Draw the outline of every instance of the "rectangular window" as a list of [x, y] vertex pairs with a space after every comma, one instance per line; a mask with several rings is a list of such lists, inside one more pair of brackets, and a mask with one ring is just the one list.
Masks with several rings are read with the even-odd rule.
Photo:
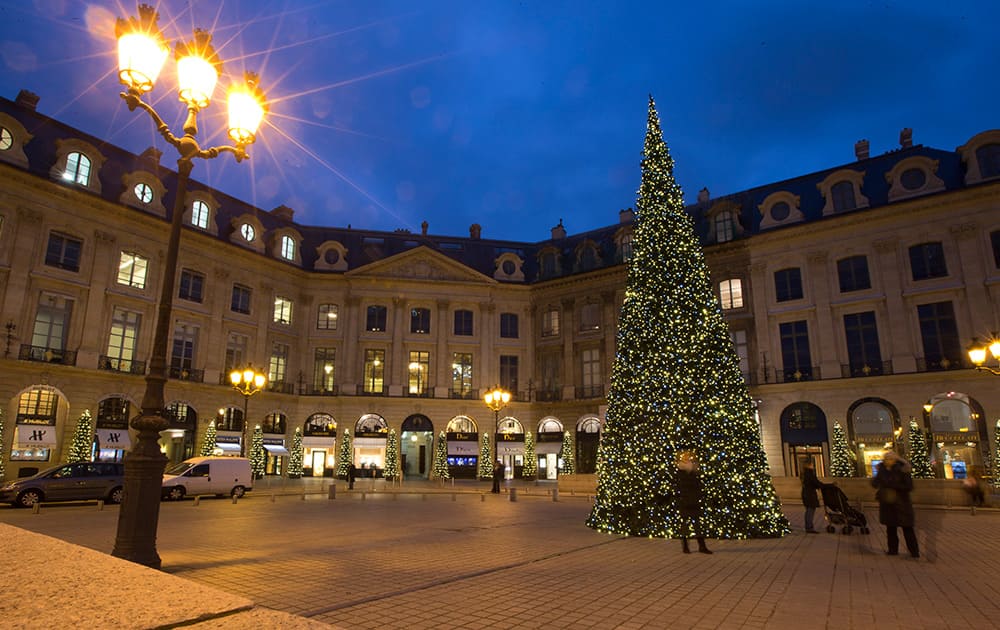
[[581, 306], [580, 315], [580, 331], [591, 331], [600, 329], [600, 304], [596, 303], [587, 303]]
[[776, 296], [776, 301], [781, 302], [800, 299], [803, 297], [803, 291], [801, 277], [801, 272], [799, 268], [789, 268], [775, 272], [774, 276]]
[[558, 309], [554, 307], [551, 307], [542, 314], [542, 322], [541, 333], [543, 337], [559, 336], [560, 330], [560, 314]]
[[837, 261], [838, 276], [839, 280], [840, 292], [844, 293], [853, 291], [871, 289], [871, 284], [868, 265], [866, 256], [860, 255], [846, 258]]
[[65, 350], [70, 319], [73, 305], [72, 301], [62, 297], [43, 294], [40, 298], [32, 331], [33, 360], [55, 360], [60, 357], [48, 357], [46, 351], [61, 351]]
[[187, 269], [182, 269], [180, 279], [179, 298], [201, 303], [203, 299], [204, 275]]
[[286, 325], [291, 325], [292, 309], [293, 304], [291, 300], [287, 298], [276, 295], [274, 305], [273, 322]]
[[452, 372], [452, 397], [466, 398], [472, 395], [472, 353], [453, 353]]
[[993, 255], [994, 267], [1000, 269], [1000, 229], [995, 231], [991, 232], [990, 237]]
[[284, 383], [286, 376], [288, 363], [289, 347], [287, 344], [279, 343], [273, 343], [269, 361], [268, 372], [268, 378], [269, 384], [273, 387]]
[[751, 378], [749, 363], [749, 349], [747, 337], [747, 332], [744, 330], [731, 330], [730, 334], [734, 347], [736, 353], [738, 357], [740, 370], [746, 382], [750, 384]]
[[783, 367], [783, 381], [787, 382], [792, 381], [810, 380], [812, 376], [812, 365], [809, 344], [807, 322], [803, 320], [784, 323], [779, 325], [781, 347]]
[[540, 357], [541, 386], [536, 395], [540, 401], [551, 401], [560, 399], [560, 390], [561, 386], [560, 375], [560, 355], [551, 352]]
[[247, 359], [247, 350], [249, 343], [249, 339], [247, 336], [235, 333], [230, 333], [227, 342], [225, 358], [224, 377], [228, 378], [228, 374], [234, 370], [246, 368], [248, 364]]
[[454, 313], [454, 334], [461, 336], [469, 336], [473, 335], [473, 315], [472, 311], [466, 310], [456, 310]]
[[384, 385], [385, 355], [385, 350], [372, 350], [370, 349], [365, 351], [364, 376], [364, 382], [363, 389], [366, 394], [382, 394]]
[[83, 243], [79, 240], [69, 236], [53, 232], [50, 233], [46, 251], [45, 264], [51, 266], [75, 272], [79, 271]]
[[170, 360], [170, 376], [174, 378], [187, 379], [194, 367], [194, 361], [197, 339], [197, 327], [185, 325], [178, 325], [174, 331]]
[[515, 339], [519, 337], [519, 324], [518, 315], [513, 313], [500, 313], [500, 338], [511, 338]]
[[316, 348], [314, 355], [314, 373], [313, 384], [315, 391], [323, 393], [330, 393], [335, 391], [335, 348]]
[[116, 306], [113, 311], [107, 351], [107, 358], [110, 369], [126, 372], [130, 372], [136, 351], [136, 345], [141, 317], [139, 313], [128, 311]]
[[742, 279], [734, 278], [725, 280], [719, 284], [721, 308], [725, 310], [740, 308], [744, 306], [742, 291]]
[[366, 330], [370, 332], [384, 332], [387, 328], [386, 324], [387, 318], [387, 307], [380, 305], [372, 305], [367, 307], [366, 322]]
[[872, 310], [867, 312], [844, 315], [844, 321], [850, 376], [862, 376], [882, 374], [882, 365], [875, 314]]
[[594, 348], [581, 351], [582, 380], [581, 384], [587, 397], [594, 394], [596, 389], [602, 386], [603, 382], [599, 349]]
[[412, 308], [410, 315], [410, 332], [417, 334], [430, 334], [430, 310], [426, 308]]
[[940, 302], [917, 306], [920, 331], [922, 339], [926, 369], [931, 370], [947, 369], [962, 365], [963, 351], [959, 339], [953, 306], [951, 302]]
[[118, 273], [117, 282], [124, 285], [143, 290], [145, 286], [148, 263], [147, 259], [141, 256], [123, 251], [120, 256], [120, 261]]
[[411, 396], [424, 396], [427, 390], [427, 383], [429, 372], [429, 352], [423, 351], [410, 351], [409, 353], [407, 393]]
[[942, 243], [938, 242], [931, 242], [913, 246], [909, 248], [912, 278], [916, 281], [947, 276], [948, 274]]
[[516, 395], [518, 388], [518, 356], [510, 355], [501, 355], [500, 360], [499, 371], [500, 387]]
[[231, 305], [231, 311], [236, 313], [247, 314], [251, 314], [251, 308], [252, 290], [246, 286], [238, 284], [234, 284], [232, 288]]
[[317, 320], [317, 329], [322, 330], [337, 330], [339, 311], [338, 305], [334, 304], [320, 304], [318, 309]]
[[716, 243], [723, 243], [733, 240], [734, 236], [734, 224], [732, 212], [724, 211], [717, 214], [714, 219], [715, 235], [715, 239]]

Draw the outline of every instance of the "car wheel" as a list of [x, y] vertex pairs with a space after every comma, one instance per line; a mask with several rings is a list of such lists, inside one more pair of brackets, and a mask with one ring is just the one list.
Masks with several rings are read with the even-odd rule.
[[184, 487], [180, 486], [175, 486], [170, 488], [167, 494], [168, 499], [177, 501], [182, 499], [185, 495], [185, 491]]
[[107, 498], [107, 502], [113, 504], [121, 504], [123, 499], [124, 491], [122, 487], [114, 487], [109, 493]]
[[21, 507], [30, 507], [37, 503], [41, 502], [43, 499], [43, 495], [39, 490], [29, 489], [20, 493], [17, 498], [17, 505]]
[[235, 486], [231, 492], [231, 496], [237, 498], [242, 498], [245, 494], [245, 488], [242, 486]]

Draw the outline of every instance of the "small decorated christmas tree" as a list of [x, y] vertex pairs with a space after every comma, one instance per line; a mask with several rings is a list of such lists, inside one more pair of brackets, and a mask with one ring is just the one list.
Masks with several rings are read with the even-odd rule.
[[435, 477], [442, 480], [450, 479], [450, 473], [447, 460], [447, 439], [445, 431], [441, 431], [438, 436], [437, 442], [435, 448], [435, 455], [433, 468]]
[[92, 417], [88, 408], [83, 413], [78, 420], [77, 426], [67, 456], [67, 462], [70, 463], [90, 461], [93, 444], [93, 436]]
[[399, 479], [399, 475], [400, 462], [398, 438], [395, 429], [390, 429], [387, 438], [385, 462], [384, 476], [387, 481], [395, 481]]
[[855, 467], [853, 463], [845, 432], [842, 426], [839, 422], [835, 422], [833, 428], [833, 434], [831, 448], [831, 468], [830, 472], [833, 477], [853, 477], [855, 473]]
[[930, 479], [935, 477], [934, 471], [930, 464], [928, 448], [925, 434], [920, 428], [915, 420], [911, 419], [909, 425], [909, 449], [908, 456], [912, 469], [912, 477], [919, 479]]
[[302, 435], [301, 428], [297, 427], [294, 433], [290, 452], [288, 468], [288, 477], [294, 479], [302, 478], [303, 470], [303, 454]]
[[526, 479], [532, 479], [536, 477], [537, 473], [537, 458], [535, 450], [534, 438], [529, 430], [525, 435], [524, 447], [525, 451], [524, 456], [524, 464], [522, 470], [522, 477]]
[[489, 433], [484, 431], [481, 438], [481, 445], [478, 466], [478, 475], [479, 479], [484, 480], [492, 479], [493, 462], [491, 452]]
[[564, 433], [562, 445], [559, 456], [562, 461], [562, 465], [561, 474], [575, 474], [575, 451], [571, 431], [565, 431]]
[[339, 460], [337, 464], [337, 474], [338, 478], [347, 480], [349, 466], [353, 463], [353, 450], [351, 440], [350, 429], [345, 429], [341, 442], [339, 456]]
[[254, 479], [259, 479], [263, 478], [266, 468], [266, 457], [265, 450], [263, 446], [263, 435], [261, 427], [259, 425], [255, 427], [252, 436], [249, 458], [250, 462], [252, 475]]
[[209, 421], [203, 440], [200, 452], [200, 456], [209, 456], [213, 455], [216, 448], [217, 429], [214, 421]]

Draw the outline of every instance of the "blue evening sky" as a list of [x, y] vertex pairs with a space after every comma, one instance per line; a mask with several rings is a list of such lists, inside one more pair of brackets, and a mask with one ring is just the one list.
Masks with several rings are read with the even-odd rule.
[[[915, 143], [951, 150], [982, 130], [1000, 127], [999, 2], [983, 0], [843, 2], [779, 1], [656, 2], [652, 1], [358, 0], [146, 0], [160, 7], [161, 25], [169, 38], [188, 37], [193, 26], [211, 29], [228, 73], [258, 70], [272, 106], [249, 163], [237, 164], [227, 155], [195, 166], [194, 177], [268, 211], [282, 203], [293, 208], [300, 223], [417, 232], [425, 219], [432, 234], [467, 235], [470, 223], [481, 223], [484, 238], [543, 241], [560, 218], [572, 234], [617, 222], [617, 210], [634, 205], [649, 94], [654, 95], [685, 198], [692, 202], [703, 186], [717, 196], [854, 161], [854, 141], [869, 138], [873, 156], [896, 148], [900, 129], [911, 126]], [[0, 95], [12, 99], [22, 87], [40, 95], [39, 111], [138, 153], [152, 144], [164, 151], [163, 163], [173, 166], [175, 158], [143, 113], [130, 113], [118, 97], [112, 17], [135, 14], [135, 3], [67, 0], [0, 0]], [[162, 114], [179, 129], [183, 113], [172, 91], [173, 69], [169, 61], [152, 96]], [[219, 88], [214, 104], [200, 115], [201, 140], [220, 142], [225, 132], [224, 92]]]

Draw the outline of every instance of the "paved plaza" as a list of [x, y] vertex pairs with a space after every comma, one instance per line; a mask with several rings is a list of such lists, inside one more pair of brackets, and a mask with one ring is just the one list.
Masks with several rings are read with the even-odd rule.
[[[162, 504], [158, 544], [165, 572], [250, 599], [257, 604], [342, 628], [861, 628], [995, 628], [1000, 617], [1000, 544], [997, 537], [1000, 513], [991, 510], [919, 509], [917, 525], [923, 558], [884, 556], [885, 539], [873, 505], [864, 506], [874, 531], [870, 535], [804, 534], [798, 529], [784, 539], [745, 541], [708, 541], [715, 555], [681, 554], [679, 541], [615, 537], [595, 532], [583, 525], [590, 508], [589, 498], [560, 496], [557, 503], [541, 488], [520, 487], [516, 503], [506, 495], [482, 494], [485, 484], [458, 486], [454, 492], [408, 486], [406, 493], [360, 491], [349, 493], [341, 485], [334, 501], [316, 487], [313, 495], [285, 494], [262, 487], [236, 505], [226, 498]], [[46, 505], [37, 513], [0, 507], [0, 521], [107, 553], [113, 547], [118, 509], [90, 504]], [[786, 508], [795, 526], [801, 524], [801, 506]]]

